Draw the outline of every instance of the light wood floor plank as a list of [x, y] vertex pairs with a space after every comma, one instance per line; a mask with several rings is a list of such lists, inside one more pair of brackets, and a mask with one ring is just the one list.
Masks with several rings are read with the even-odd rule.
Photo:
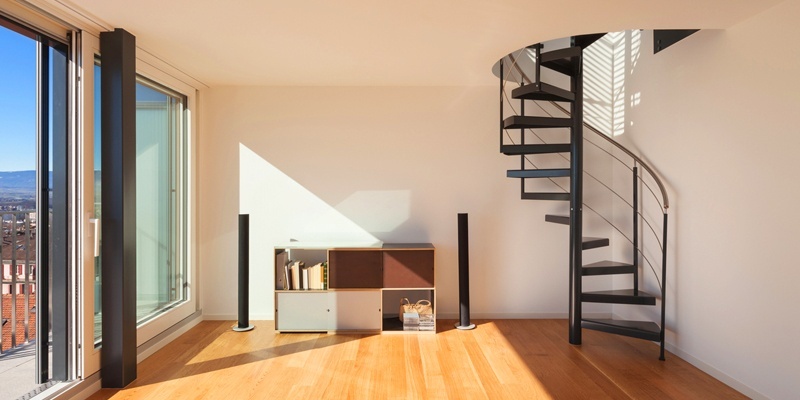
[[270, 321], [255, 321], [256, 329], [245, 333], [231, 332], [232, 321], [204, 321], [141, 363], [136, 381], [123, 390], [102, 389], [90, 399], [405, 399], [735, 399], [747, 398], [670, 353], [665, 362], [658, 361], [658, 347], [649, 342], [585, 330], [581, 347], [568, 344], [566, 320], [511, 320], [473, 321], [479, 326], [473, 331], [455, 331], [452, 321], [440, 320], [437, 335], [382, 335], [276, 334]]

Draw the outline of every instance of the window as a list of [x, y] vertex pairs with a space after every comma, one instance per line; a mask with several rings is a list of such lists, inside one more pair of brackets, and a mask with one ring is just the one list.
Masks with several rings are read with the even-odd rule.
[[185, 234], [186, 230], [185, 139], [185, 96], [139, 76], [136, 88], [136, 137], [137, 157], [136, 161], [137, 223], [137, 322], [141, 324], [187, 300], [186, 279], [187, 275]]
[[[136, 86], [136, 164], [137, 300], [137, 324], [142, 325], [188, 300], [188, 291], [186, 245], [187, 221], [186, 217], [187, 189], [186, 183], [187, 157], [186, 96], [139, 75]], [[94, 160], [94, 217], [100, 219], [102, 210], [101, 201], [101, 179], [100, 88], [100, 58], [95, 61], [95, 111]], [[100, 257], [97, 256], [95, 268], [95, 345], [99, 346], [102, 340], [101, 323], [102, 317]]]

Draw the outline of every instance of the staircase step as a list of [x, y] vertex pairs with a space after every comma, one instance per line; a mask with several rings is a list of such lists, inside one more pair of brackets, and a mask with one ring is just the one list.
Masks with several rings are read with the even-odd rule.
[[582, 319], [582, 328], [589, 329], [652, 341], [660, 341], [660, 335], [661, 329], [656, 323], [648, 321], [634, 321], [605, 319]]
[[574, 59], [581, 55], [581, 47], [572, 47], [571, 48], [563, 49], [545, 53], [542, 53], [542, 60], [540, 64], [542, 66], [557, 72], [570, 76], [574, 76], [575, 72], [575, 66]]
[[634, 294], [634, 289], [623, 289], [621, 290], [602, 291], [592, 292], [585, 292], [581, 294], [581, 300], [585, 302], [623, 304], [650, 305], [655, 305], [657, 301], [655, 297], [641, 290], [638, 291], [638, 294]]
[[609, 238], [586, 237], [582, 237], [582, 249], [585, 250], [603, 247], [609, 246]]
[[[610, 242], [608, 238], [588, 237], [582, 237], [582, 250], [586, 250], [591, 249], [609, 246]], [[559, 224], [568, 225], [570, 224], [570, 216], [554, 215], [545, 215], [545, 221]], [[569, 200], [569, 193], [563, 193], [568, 196], [562, 200]]]
[[527, 200], [547, 200], [566, 201], [570, 201], [570, 194], [562, 192], [548, 193], [539, 193], [541, 192], [530, 193], [524, 192], [526, 193], [522, 193], [522, 199]]
[[579, 57], [582, 55], [582, 48], [580, 47], [574, 46], [541, 53], [541, 58], [543, 63], [552, 61], [561, 60], [566, 60]]
[[550, 128], [568, 128], [573, 125], [573, 121], [569, 118], [538, 117], [532, 116], [512, 116], [504, 119], [504, 129], [527, 129]]
[[573, 62], [570, 60], [566, 60], [560, 59], [558, 60], [550, 61], [541, 63], [541, 66], [568, 76], [573, 77], [575, 73], [575, 68]]
[[575, 100], [575, 94], [572, 92], [543, 82], [539, 82], [522, 86], [512, 90], [512, 97], [515, 99], [537, 100], [550, 101], [562, 101], [571, 102]]
[[570, 177], [570, 169], [533, 169], [529, 170], [507, 170], [507, 177], [512, 178], [539, 178], [562, 177]]
[[566, 143], [567, 144], [544, 144], [522, 145], [505, 145], [501, 146], [501, 153], [508, 155], [522, 155], [537, 154], [560, 153], [566, 153], [570, 152], [570, 144]]
[[584, 49], [586, 48], [607, 34], [605, 33], [597, 33], [593, 34], [578, 35], [574, 37], [574, 46]]
[[570, 218], [569, 216], [559, 215], [545, 215], [545, 221], [548, 222], [559, 224], [568, 225], [570, 224]]
[[608, 275], [621, 274], [634, 273], [636, 269], [634, 265], [612, 261], [601, 261], [582, 266], [582, 276]]

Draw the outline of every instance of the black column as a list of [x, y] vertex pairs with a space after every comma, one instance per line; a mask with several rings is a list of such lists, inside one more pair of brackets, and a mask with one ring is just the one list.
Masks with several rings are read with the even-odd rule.
[[102, 329], [101, 374], [103, 387], [118, 388], [124, 387], [136, 379], [136, 240], [135, 235], [136, 213], [136, 107], [135, 37], [122, 29], [116, 29], [112, 32], [102, 32], [100, 36], [102, 61], [101, 66], [101, 125], [102, 145], [101, 150], [102, 218], [101, 222], [103, 239], [102, 252]]

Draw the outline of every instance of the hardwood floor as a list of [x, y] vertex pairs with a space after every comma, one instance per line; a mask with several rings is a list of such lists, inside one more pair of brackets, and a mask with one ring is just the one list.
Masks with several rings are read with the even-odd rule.
[[452, 328], [455, 321], [439, 320], [437, 335], [375, 335], [275, 334], [271, 321], [254, 321], [256, 329], [246, 333], [231, 332], [232, 321], [204, 321], [140, 364], [136, 381], [123, 390], [102, 389], [90, 399], [488, 399], [733, 399], [746, 397], [670, 353], [664, 362], [658, 360], [658, 348], [651, 342], [584, 330], [583, 345], [574, 347], [567, 342], [566, 320], [508, 320], [474, 321], [478, 326], [474, 331], [458, 331]]

